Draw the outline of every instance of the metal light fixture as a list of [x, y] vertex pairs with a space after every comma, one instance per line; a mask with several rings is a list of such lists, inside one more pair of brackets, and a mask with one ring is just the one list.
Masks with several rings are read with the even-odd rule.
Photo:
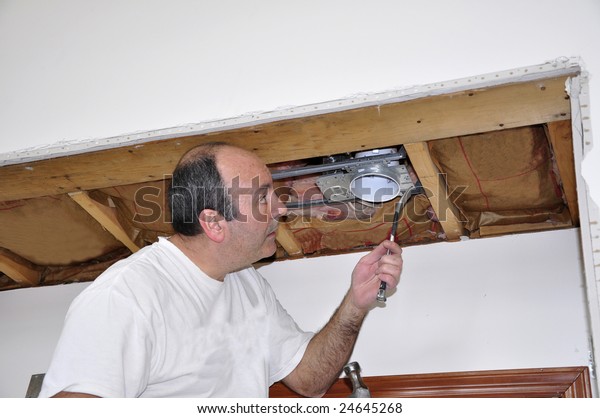
[[[356, 153], [354, 161], [356, 164], [349, 165], [342, 171], [321, 176], [315, 181], [327, 200], [334, 202], [352, 200], [356, 198], [369, 203], [380, 203], [390, 201], [413, 186], [409, 174], [405, 165], [399, 163], [397, 157], [405, 158], [404, 153], [398, 154], [395, 148]], [[383, 159], [372, 159], [373, 156], [383, 157]]]
[[399, 151], [394, 148], [374, 150], [358, 153], [352, 158], [336, 162], [273, 172], [273, 179], [275, 180], [309, 174], [320, 173], [326, 173], [315, 180], [324, 197], [324, 201], [312, 201], [311, 204], [320, 204], [332, 202], [341, 202], [359, 199], [364, 202], [373, 203], [380, 203], [389, 201], [413, 188], [413, 184], [405, 164], [401, 163], [407, 159], [403, 146]]

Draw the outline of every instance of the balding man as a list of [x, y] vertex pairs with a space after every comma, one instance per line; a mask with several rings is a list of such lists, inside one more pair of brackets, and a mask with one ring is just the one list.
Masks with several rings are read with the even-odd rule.
[[401, 249], [397, 244], [386, 240], [359, 261], [353, 271], [350, 288], [336, 312], [317, 334], [302, 332], [280, 304], [266, 281], [251, 264], [276, 252], [275, 236], [279, 218], [287, 212], [275, 192], [269, 170], [255, 154], [227, 144], [213, 143], [193, 148], [183, 156], [173, 174], [169, 197], [175, 234], [143, 249], [109, 268], [75, 299], [68, 312], [64, 328], [42, 388], [41, 396], [76, 397], [267, 397], [270, 384], [280, 381], [303, 396], [322, 396], [336, 379], [351, 353], [364, 318], [374, 304], [380, 281], [386, 282], [388, 289], [396, 288], [402, 268]]

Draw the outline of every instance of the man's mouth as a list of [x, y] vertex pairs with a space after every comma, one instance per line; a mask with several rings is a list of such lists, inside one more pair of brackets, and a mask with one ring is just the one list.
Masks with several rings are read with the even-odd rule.
[[270, 236], [275, 235], [278, 227], [278, 224], [275, 225], [270, 229], [268, 234], [266, 235]]

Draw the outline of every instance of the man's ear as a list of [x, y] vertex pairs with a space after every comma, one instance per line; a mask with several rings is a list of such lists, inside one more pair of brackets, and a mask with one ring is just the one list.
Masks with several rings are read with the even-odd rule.
[[199, 216], [199, 222], [201, 227], [208, 238], [215, 242], [219, 243], [223, 241], [225, 237], [225, 233], [226, 221], [223, 216], [216, 211], [211, 209], [204, 209]]

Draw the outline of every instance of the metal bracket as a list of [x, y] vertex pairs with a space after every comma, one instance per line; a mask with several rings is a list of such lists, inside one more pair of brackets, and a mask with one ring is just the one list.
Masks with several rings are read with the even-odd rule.
[[354, 167], [361, 166], [368, 164], [373, 164], [380, 163], [388, 165], [391, 162], [407, 159], [404, 147], [401, 147], [398, 153], [358, 158], [353, 158], [337, 162], [314, 165], [290, 169], [284, 170], [275, 170], [271, 172], [273, 180], [277, 180], [304, 175], [341, 170], [348, 171]]

